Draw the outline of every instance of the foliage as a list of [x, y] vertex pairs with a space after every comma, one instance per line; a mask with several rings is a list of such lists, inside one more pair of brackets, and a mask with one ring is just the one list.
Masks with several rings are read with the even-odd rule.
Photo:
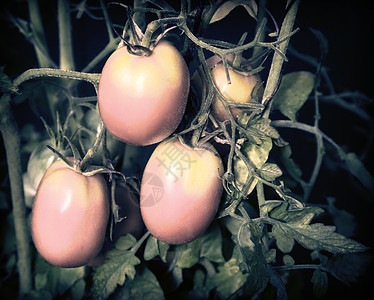
[[[34, 48], [40, 68], [26, 70], [13, 80], [6, 75], [6, 67], [0, 68], [1, 100], [0, 105], [1, 129], [7, 153], [13, 142], [7, 134], [10, 124], [4, 116], [11, 116], [10, 105], [17, 107], [27, 102], [41, 120], [42, 134], [29, 123], [23, 123], [16, 111], [14, 117], [24, 135], [20, 155], [23, 165], [8, 161], [10, 188], [17, 181], [25, 192], [20, 210], [12, 190], [12, 212], [4, 194], [0, 193], [0, 208], [8, 213], [1, 257], [7, 263], [0, 269], [3, 282], [9, 282], [19, 275], [19, 296], [34, 299], [51, 299], [57, 297], [107, 299], [158, 299], [180, 297], [191, 299], [215, 299], [256, 298], [272, 290], [278, 300], [287, 298], [289, 272], [309, 269], [313, 270], [309, 279], [316, 299], [327, 293], [330, 276], [345, 283], [354, 282], [363, 274], [372, 257], [364, 252], [369, 249], [354, 239], [355, 216], [338, 205], [339, 197], [318, 194], [318, 201], [310, 201], [319, 175], [323, 172], [334, 172], [339, 167], [359, 181], [358, 190], [372, 200], [374, 179], [361, 157], [348, 146], [342, 146], [320, 129], [321, 113], [320, 104], [328, 99], [338, 99], [333, 103], [349, 108], [373, 126], [364, 108], [354, 106], [336, 93], [323, 63], [327, 52], [327, 40], [321, 32], [313, 30], [316, 41], [320, 46], [319, 58], [304, 56], [287, 45], [299, 29], [293, 29], [299, 1], [285, 1], [284, 18], [279, 26], [269, 11], [255, 1], [183, 1], [177, 7], [164, 1], [135, 1], [133, 8], [122, 3], [58, 0], [58, 23], [59, 63], [49, 50], [37, 0], [28, 0], [29, 19], [9, 15], [9, 20]], [[185, 245], [167, 245], [146, 232], [139, 240], [130, 234], [123, 236], [104, 252], [105, 261], [97, 266], [72, 269], [55, 268], [42, 260], [26, 237], [20, 240], [17, 230], [20, 224], [26, 226], [38, 182], [50, 163], [71, 154], [80, 161], [81, 172], [86, 174], [105, 173], [110, 186], [116, 176], [124, 177], [137, 195], [146, 150], [125, 144], [113, 138], [103, 126], [96, 108], [99, 74], [93, 71], [100, 69], [105, 58], [119, 46], [146, 51], [161, 38], [176, 44], [188, 64], [206, 84], [200, 93], [191, 89], [185, 117], [175, 134], [192, 146], [209, 140], [218, 148], [225, 163], [225, 173], [222, 179], [224, 193], [216, 219], [202, 236]], [[215, 87], [204, 60], [212, 54], [219, 55], [226, 69], [232, 67], [245, 74], [245, 65], [250, 64], [262, 76], [265, 90], [263, 98], [246, 106], [228, 102]], [[95, 57], [77, 71], [75, 67], [82, 56], [74, 52], [72, 40], [72, 18], [76, 22], [92, 19], [106, 30], [108, 41]], [[254, 28], [241, 28], [243, 36], [238, 43], [205, 37], [207, 30], [221, 22], [242, 8]], [[293, 130], [302, 133], [309, 152], [315, 151], [308, 162], [297, 161], [298, 143], [287, 132]], [[213, 96], [218, 97], [229, 114], [229, 121], [220, 122], [208, 113]], [[284, 64], [294, 57], [301, 57], [312, 69], [281, 73]], [[225, 56], [245, 56], [244, 65], [230, 64]], [[312, 107], [313, 125], [303, 120], [305, 106]], [[235, 119], [229, 112], [229, 105], [247, 109]], [[118, 209], [113, 195], [112, 200], [113, 222], [118, 221]], [[113, 6], [120, 12], [122, 24], [115, 24]], [[11, 177], [12, 166], [22, 170], [23, 176]], [[19, 128], [12, 126], [12, 136], [20, 137]], [[349, 97], [368, 98], [361, 94], [350, 93]], [[20, 251], [21, 246], [31, 248], [30, 253]], [[82, 82], [87, 82], [94, 89], [87, 89]], [[22, 264], [29, 267], [21, 271]], [[32, 277], [32, 286], [27, 283]]]

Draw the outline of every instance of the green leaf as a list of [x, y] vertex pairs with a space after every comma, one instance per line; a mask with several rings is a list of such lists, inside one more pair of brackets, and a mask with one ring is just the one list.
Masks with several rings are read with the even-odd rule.
[[137, 272], [135, 278], [124, 285], [114, 299], [131, 299], [154, 300], [159, 300], [165, 299], [163, 291], [156, 277], [148, 268], [144, 268], [141, 272]]
[[136, 238], [130, 234], [126, 234], [126, 235], [121, 237], [115, 244], [115, 247], [120, 250], [127, 250], [134, 246], [136, 243]]
[[193, 266], [199, 261], [200, 257], [200, 252], [202, 244], [202, 239], [198, 238], [198, 239], [188, 243], [176, 246], [176, 263], [177, 267], [182, 268], [189, 268]]
[[294, 259], [291, 256], [287, 254], [286, 253], [283, 257], [283, 262], [285, 266], [293, 266], [295, 263]]
[[311, 281], [313, 284], [313, 291], [314, 295], [317, 299], [321, 298], [326, 294], [328, 286], [328, 280], [327, 273], [320, 270], [321, 269], [316, 269], [313, 273], [313, 275], [311, 279]]
[[248, 275], [241, 272], [239, 267], [239, 263], [237, 259], [233, 257], [222, 265], [218, 266], [218, 273], [211, 277], [208, 277], [207, 282], [207, 286], [208, 290], [215, 288], [218, 294], [222, 299], [226, 299], [241, 288], [245, 283], [247, 281]]
[[202, 240], [202, 244], [200, 253], [200, 257], [204, 257], [208, 259], [213, 262], [218, 263], [224, 262], [224, 258], [222, 252], [222, 236], [221, 231], [218, 225], [219, 224], [213, 223], [213, 225], [208, 228], [208, 229], [201, 238]]
[[85, 292], [86, 286], [86, 282], [84, 279], [80, 279], [72, 286], [71, 291], [72, 299], [74, 300], [78, 300], [83, 299]]
[[230, 0], [232, 1], [227, 1], [222, 4], [216, 11], [213, 16], [210, 22], [210, 24], [211, 24], [218, 21], [223, 19], [224, 18], [234, 9], [238, 6], [241, 5], [245, 8], [250, 16], [257, 20], [257, 15], [258, 9], [257, 4], [255, 0]]
[[296, 120], [296, 114], [304, 104], [307, 100], [314, 87], [314, 76], [312, 73], [305, 71], [299, 71], [297, 72], [289, 73], [283, 76], [282, 81], [278, 90], [273, 99], [273, 109], [279, 109], [283, 115], [287, 117], [291, 120], [295, 122]]
[[134, 252], [129, 248], [134, 246], [136, 242], [135, 238], [128, 234], [117, 241], [114, 248], [106, 253], [107, 259], [100, 265], [96, 268], [94, 277], [93, 278], [93, 284], [92, 291], [94, 299], [107, 299], [110, 294], [112, 294], [118, 285], [123, 285], [127, 277], [132, 280], [135, 276], [136, 273], [135, 266], [139, 264], [140, 260], [136, 257]]
[[36, 291], [45, 291], [50, 293], [53, 297], [64, 294], [68, 289], [73, 288], [75, 284], [85, 276], [85, 267], [73, 268], [61, 268], [51, 265], [46, 262], [38, 255], [36, 260], [35, 267], [35, 287]]
[[209, 291], [205, 288], [206, 277], [203, 271], [199, 269], [197, 269], [194, 275], [193, 280], [194, 284], [193, 288], [188, 294], [188, 299], [208, 299], [209, 297]]
[[[316, 207], [312, 206], [314, 207], [306, 207], [299, 209], [290, 209], [282, 211], [280, 207], [276, 214], [272, 213], [271, 215], [272, 217], [285, 222], [296, 226], [309, 224], [312, 219], [316, 216], [322, 213], [323, 213], [323, 209]], [[283, 209], [287, 206], [288, 206], [288, 204], [284, 204]]]
[[278, 249], [284, 253], [288, 253], [292, 251], [294, 244], [294, 239], [293, 237], [289, 237], [282, 229], [279, 225], [275, 224], [272, 228], [272, 234], [274, 237], [276, 241], [276, 246], [277, 244]]
[[359, 159], [355, 153], [348, 153], [345, 157], [344, 159], [350, 173], [356, 177], [373, 195], [374, 193], [374, 177], [368, 172], [363, 163]]
[[294, 224], [290, 224], [282, 222], [278, 222], [277, 224], [284, 233], [288, 236], [294, 239], [305, 248], [312, 250], [324, 250], [328, 251], [332, 253], [347, 253], [362, 252], [368, 249], [363, 245], [355, 241], [345, 237], [335, 232], [335, 226], [329, 226], [319, 223], [308, 225], [303, 225], [295, 223]]
[[270, 126], [271, 120], [267, 118], [261, 118], [255, 122], [252, 125], [250, 121], [250, 128], [256, 129], [256, 130], [264, 135], [264, 136], [269, 137], [274, 139], [278, 139], [280, 136], [278, 132], [274, 127]]
[[144, 259], [146, 260], [150, 260], [159, 255], [162, 260], [162, 261], [166, 262], [166, 255], [169, 248], [169, 245], [163, 242], [158, 240], [153, 236], [151, 235], [148, 239], [145, 247], [144, 254]]
[[280, 168], [276, 164], [272, 163], [266, 163], [260, 168], [259, 172], [261, 177], [266, 180], [269, 181], [273, 181], [278, 177], [282, 175], [282, 172]]
[[220, 263], [225, 261], [222, 254], [222, 237], [221, 232], [219, 226], [214, 222], [203, 235], [191, 242], [181, 245], [176, 246], [176, 263], [177, 267], [182, 268], [189, 268], [193, 266], [199, 262], [200, 258], [205, 258], [213, 262]]
[[[268, 159], [269, 153], [272, 147], [272, 142], [271, 138], [263, 138], [261, 144], [257, 145], [250, 143], [246, 143], [242, 146], [241, 150], [245, 157], [257, 168], [261, 168]], [[257, 181], [249, 171], [243, 160], [236, 156], [234, 159], [234, 172], [236, 184], [239, 188], [244, 188], [247, 182], [249, 186], [247, 193], [248, 195], [252, 192], [254, 188], [257, 183]]]

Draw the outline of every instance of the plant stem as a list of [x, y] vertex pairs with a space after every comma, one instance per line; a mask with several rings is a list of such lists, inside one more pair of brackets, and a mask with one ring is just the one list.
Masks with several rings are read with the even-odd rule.
[[45, 68], [54, 66], [50, 58], [48, 49], [43, 25], [39, 7], [37, 0], [28, 0], [29, 16], [32, 30], [33, 38], [33, 44], [34, 48], [37, 58], [39, 66]]
[[22, 176], [22, 172], [20, 152], [20, 138], [17, 124], [11, 111], [10, 104], [11, 97], [6, 94], [0, 99], [0, 129], [2, 134], [6, 153], [11, 193], [15, 231], [17, 250], [17, 263], [19, 278], [19, 293], [20, 298], [32, 290], [31, 261], [31, 254], [29, 242], [29, 231], [27, 226], [26, 209], [24, 199]]
[[54, 77], [72, 79], [86, 81], [92, 83], [96, 87], [98, 83], [100, 78], [100, 74], [96, 73], [87, 73], [74, 71], [57, 69], [45, 68], [41, 68], [37, 69], [30, 69], [26, 71], [16, 78], [13, 83], [17, 87], [26, 81], [37, 78], [44, 77]]
[[136, 253], [145, 240], [150, 236], [150, 232], [148, 230], [137, 242], [131, 249], [132, 252]]
[[[284, 62], [284, 58], [277, 52], [275, 52], [273, 58], [267, 82], [264, 92], [262, 102], [263, 104], [270, 99], [275, 92], [279, 84], [283, 62]], [[287, 13], [283, 21], [278, 40], [282, 40], [292, 32], [300, 0], [295, 0], [292, 4]], [[278, 50], [285, 54], [289, 43], [289, 39], [285, 39], [282, 43], [278, 45]], [[268, 117], [270, 113], [271, 103], [269, 103], [269, 107], [265, 112], [264, 116]]]
[[59, 45], [60, 55], [59, 68], [67, 70], [74, 70], [75, 68], [74, 57], [73, 52], [71, 32], [71, 21], [69, 5], [69, 1], [65, 0], [58, 0], [58, 18], [59, 40]]

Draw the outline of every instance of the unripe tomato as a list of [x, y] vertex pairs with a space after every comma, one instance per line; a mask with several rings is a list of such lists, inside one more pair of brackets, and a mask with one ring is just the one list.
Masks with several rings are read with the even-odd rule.
[[182, 119], [186, 106], [190, 82], [188, 69], [184, 60], [176, 48], [167, 42], [160, 42], [154, 49], [150, 56], [138, 56], [129, 53], [126, 47], [119, 48], [109, 57], [103, 68], [98, 89], [98, 101], [101, 117], [106, 127], [114, 136], [123, 141], [135, 145], [147, 145], [157, 143], [169, 136], [175, 131]]
[[189, 242], [195, 239], [203, 233], [211, 223], [217, 211], [222, 193], [222, 182], [220, 178], [223, 173], [223, 163], [210, 144], [205, 144], [203, 149], [191, 149], [184, 146], [177, 138], [173, 140], [159, 144], [152, 154], [146, 166], [142, 180], [140, 199], [140, 204], [143, 221], [150, 232], [158, 239], [169, 244], [181, 244]]
[[[256, 92], [255, 88], [261, 81], [259, 74], [247, 75], [242, 74], [229, 67], [229, 75], [231, 83], [228, 83], [224, 66], [219, 57], [215, 55], [206, 60], [207, 65], [210, 70], [213, 81], [215, 85], [224, 98], [230, 102], [251, 103]], [[225, 110], [220, 100], [215, 96], [212, 101], [212, 108], [211, 113], [218, 121], [224, 121], [229, 119]], [[196, 72], [193, 77], [194, 85], [198, 93], [202, 88], [202, 83]], [[234, 118], [244, 109], [232, 107], [229, 108]], [[264, 89], [260, 86], [257, 92], [260, 98]], [[228, 60], [232, 61], [233, 57], [229, 55]], [[252, 69], [249, 65], [246, 70], [249, 71]]]
[[32, 211], [31, 222], [31, 233], [36, 248], [42, 257], [51, 264], [61, 267], [77, 267], [85, 265], [99, 253], [103, 244], [109, 216], [109, 198], [107, 185], [102, 175], [98, 174], [88, 177], [76, 172], [68, 167], [62, 160], [58, 160], [48, 168], [38, 188]]

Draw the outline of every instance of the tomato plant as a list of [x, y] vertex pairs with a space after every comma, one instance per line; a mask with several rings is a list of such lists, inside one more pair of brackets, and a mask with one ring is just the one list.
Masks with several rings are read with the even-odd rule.
[[141, 188], [140, 201], [142, 217], [148, 230], [158, 239], [168, 244], [180, 244], [189, 242], [195, 239], [205, 231], [212, 221], [218, 209], [222, 193], [222, 185], [220, 177], [223, 173], [223, 164], [214, 148], [208, 143], [194, 149], [188, 148], [177, 139], [157, 145], [145, 168]]
[[109, 215], [109, 200], [107, 186], [103, 177], [99, 174], [88, 177], [78, 173], [68, 167], [64, 161], [59, 160], [48, 168], [39, 185], [32, 211], [31, 222], [31, 232], [34, 243], [38, 251], [46, 261], [56, 266], [65, 267], [76, 267], [85, 265], [98, 254], [103, 244]]
[[168, 42], [159, 42], [149, 56], [140, 56], [129, 53], [128, 48], [124, 47], [117, 49], [108, 59], [101, 74], [98, 92], [98, 101], [100, 113], [104, 123], [110, 132], [119, 139], [128, 143], [136, 145], [147, 145], [159, 142], [172, 134], [178, 126], [183, 116], [185, 110], [189, 88], [189, 74], [187, 66], [177, 49]]

